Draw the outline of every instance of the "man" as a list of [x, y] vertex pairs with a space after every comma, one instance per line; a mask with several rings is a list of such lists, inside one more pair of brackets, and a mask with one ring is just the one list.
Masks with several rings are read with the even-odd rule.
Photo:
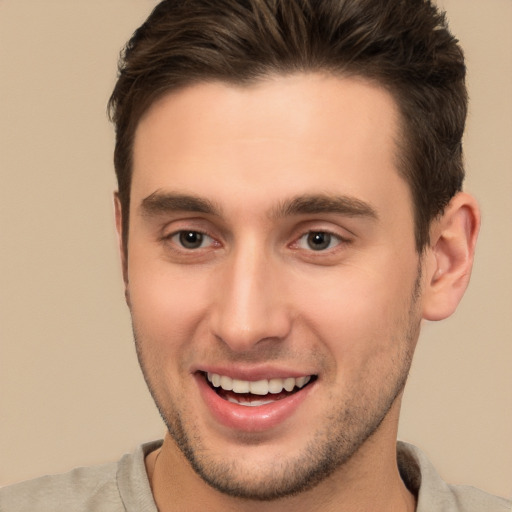
[[131, 312], [138, 356], [149, 387], [169, 431], [163, 443], [148, 444], [116, 465], [77, 470], [65, 476], [41, 479], [5, 490], [0, 497], [1, 510], [326, 510], [354, 511], [509, 510], [510, 503], [475, 490], [445, 485], [418, 449], [396, 442], [400, 403], [422, 319], [440, 320], [453, 313], [468, 284], [480, 217], [474, 199], [461, 191], [463, 175], [461, 142], [466, 112], [463, 56], [439, 13], [425, 1], [325, 0], [163, 1], [128, 43], [110, 106], [117, 133], [115, 164], [120, 189], [116, 197], [116, 215], [128, 307]]

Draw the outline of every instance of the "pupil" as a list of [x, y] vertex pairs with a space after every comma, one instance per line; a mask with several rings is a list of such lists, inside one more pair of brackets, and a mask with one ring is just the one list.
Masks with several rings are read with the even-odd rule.
[[322, 250], [326, 248], [330, 245], [331, 240], [331, 236], [329, 233], [319, 232], [313, 232], [308, 235], [308, 244], [310, 248], [317, 251]]
[[193, 249], [197, 248], [201, 246], [203, 239], [203, 235], [198, 232], [189, 231], [191, 232], [184, 232], [180, 233], [180, 242], [182, 246], [189, 249]]

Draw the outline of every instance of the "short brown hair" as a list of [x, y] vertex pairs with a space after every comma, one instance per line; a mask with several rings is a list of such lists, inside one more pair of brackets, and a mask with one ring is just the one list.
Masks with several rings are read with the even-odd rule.
[[342, 76], [355, 75], [376, 81], [393, 95], [402, 117], [398, 156], [400, 173], [409, 184], [414, 202], [416, 247], [419, 253], [428, 243], [430, 222], [441, 213], [455, 193], [461, 189], [464, 176], [461, 141], [467, 112], [467, 98], [463, 52], [448, 28], [444, 15], [428, 0], [165, 0], [157, 5], [144, 24], [134, 33], [121, 54], [118, 80], [109, 102], [109, 111], [116, 128], [116, 142], [114, 160], [123, 215], [124, 244], [126, 248], [132, 167], [133, 138], [140, 118], [153, 102], [166, 93], [198, 82], [218, 80], [241, 85], [251, 83], [270, 74], [285, 74], [297, 72], [324, 71]]

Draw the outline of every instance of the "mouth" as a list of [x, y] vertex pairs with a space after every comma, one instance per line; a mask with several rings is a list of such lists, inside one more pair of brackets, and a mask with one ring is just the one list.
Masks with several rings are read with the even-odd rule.
[[252, 381], [232, 378], [228, 376], [203, 371], [203, 375], [209, 387], [221, 398], [228, 402], [242, 406], [253, 407], [258, 407], [271, 404], [287, 398], [301, 391], [313, 383], [317, 379], [317, 375], [309, 375], [296, 378], [294, 377], [263, 379]]

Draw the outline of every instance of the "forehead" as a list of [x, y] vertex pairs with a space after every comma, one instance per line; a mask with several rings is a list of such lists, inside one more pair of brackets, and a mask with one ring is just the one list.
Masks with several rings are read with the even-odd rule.
[[375, 200], [395, 182], [401, 189], [401, 194], [409, 197], [408, 189], [397, 171], [396, 158], [399, 117], [395, 101], [385, 89], [358, 78], [343, 78], [319, 74], [298, 74], [289, 76], [275, 76], [244, 87], [218, 82], [202, 83], [171, 93], [155, 102], [142, 118], [135, 133], [132, 190], [132, 199], [138, 202], [158, 190], [170, 188], [185, 193], [194, 193], [219, 202], [234, 201], [233, 193], [246, 194], [246, 205], [256, 192], [263, 193], [269, 201], [309, 193], [336, 193], [353, 196], [366, 201]]

